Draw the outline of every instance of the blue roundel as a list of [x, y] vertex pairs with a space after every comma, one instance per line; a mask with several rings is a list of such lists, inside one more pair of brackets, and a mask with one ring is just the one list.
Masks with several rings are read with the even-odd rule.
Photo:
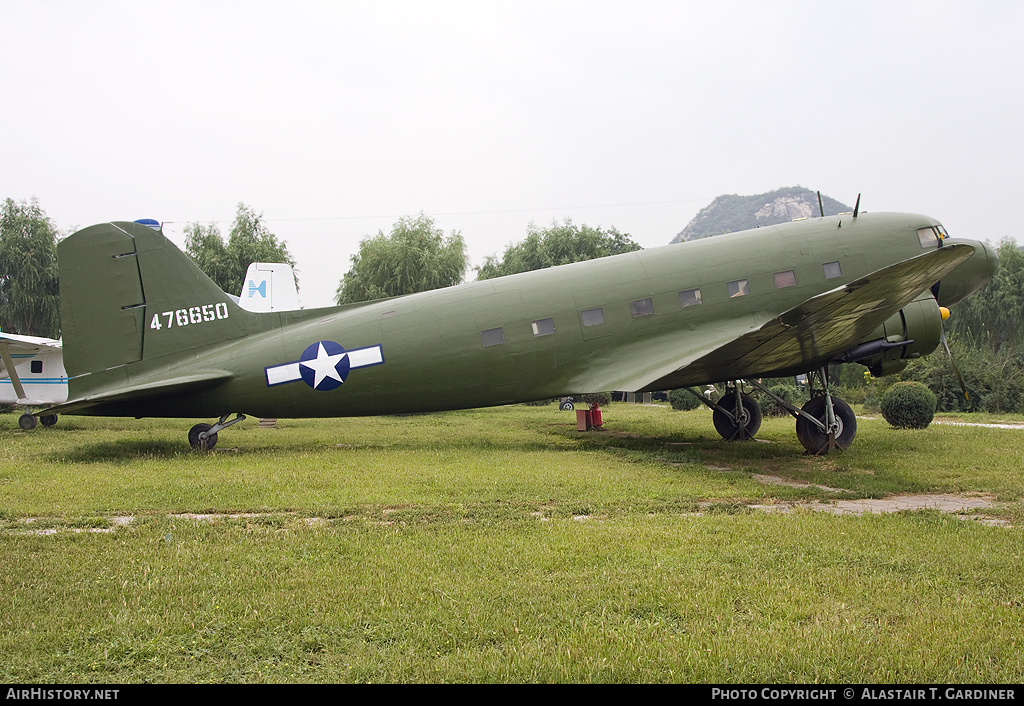
[[304, 382], [312, 388], [319, 391], [327, 391], [335, 389], [343, 384], [350, 371], [350, 360], [344, 348], [338, 343], [331, 341], [320, 341], [307, 347], [303, 352], [299, 361], [299, 372]]

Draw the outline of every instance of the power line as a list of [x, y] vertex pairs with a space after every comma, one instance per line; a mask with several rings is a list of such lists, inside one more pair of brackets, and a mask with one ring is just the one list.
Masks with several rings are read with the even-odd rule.
[[[456, 216], [489, 215], [538, 212], [586, 210], [610, 208], [621, 208], [692, 203], [709, 203], [713, 199], [705, 198], [692, 198], [675, 200], [592, 205], [581, 206], [543, 207], [470, 211], [425, 212], [432, 216]], [[310, 222], [356, 220], [374, 220], [400, 218], [408, 214], [380, 214], [376, 215], [359, 215], [337, 216], [277, 218], [270, 218], [262, 219], [268, 222]], [[215, 219], [203, 222], [217, 224], [234, 219]], [[169, 220], [163, 224], [179, 224], [187, 221]]]

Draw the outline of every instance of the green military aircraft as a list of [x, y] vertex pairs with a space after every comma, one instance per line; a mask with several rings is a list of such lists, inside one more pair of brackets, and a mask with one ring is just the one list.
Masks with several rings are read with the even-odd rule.
[[197, 423], [188, 434], [193, 447], [212, 449], [220, 431], [252, 414], [261, 417], [332, 417], [426, 412], [500, 405], [612, 390], [642, 392], [726, 382], [726, 395], [711, 406], [716, 427], [725, 439], [751, 439], [760, 424], [760, 410], [740, 381], [759, 388], [758, 378], [810, 374], [813, 397], [801, 410], [790, 405], [801, 443], [813, 454], [848, 447], [857, 424], [850, 407], [829, 393], [827, 367], [832, 362], [860, 362], [878, 375], [899, 371], [908, 359], [931, 353], [942, 340], [943, 309], [982, 287], [998, 267], [994, 251], [979, 242], [950, 239], [937, 220], [912, 214], [854, 214], [816, 218], [389, 299], [322, 309], [256, 313], [241, 309], [162, 234], [145, 225], [123, 222], [100, 224], [72, 234], [58, 245], [65, 363], [70, 380], [68, 402], [36, 412], [116, 416], [217, 418], [216, 424]]

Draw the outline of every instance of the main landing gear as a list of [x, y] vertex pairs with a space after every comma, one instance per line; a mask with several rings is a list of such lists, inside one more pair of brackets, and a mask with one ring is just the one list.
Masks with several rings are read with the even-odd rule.
[[831, 395], [828, 388], [827, 368], [807, 374], [811, 398], [802, 408], [798, 408], [776, 395], [756, 381], [733, 381], [726, 384], [726, 392], [717, 403], [710, 401], [691, 388], [685, 388], [713, 410], [713, 421], [718, 432], [726, 440], [747, 440], [753, 438], [760, 426], [762, 419], [760, 407], [752, 396], [741, 391], [743, 382], [769, 396], [796, 418], [796, 430], [799, 441], [808, 452], [817, 455], [822, 455], [836, 449], [846, 449], [851, 445], [856, 434], [856, 417], [847, 403]]
[[751, 395], [742, 393], [739, 384], [734, 383], [727, 387], [726, 393], [713, 408], [713, 422], [718, 433], [726, 440], [734, 440], [741, 441], [753, 439], [762, 422], [762, 414], [759, 404]]
[[742, 392], [742, 381], [731, 381], [726, 383], [726, 393], [716, 402], [712, 402], [709, 397], [703, 396], [692, 388], [684, 388], [713, 411], [713, 422], [718, 433], [727, 441], [753, 439], [762, 422], [762, 415], [760, 407], [756, 400], [750, 395]]
[[24, 413], [19, 417], [18, 424], [21, 429], [27, 431], [35, 428], [40, 421], [46, 427], [53, 427], [57, 422], [59, 416], [54, 414], [37, 416], [30, 413]]
[[197, 424], [191, 428], [188, 434], [189, 443], [192, 448], [207, 451], [213, 449], [217, 442], [218, 438], [218, 432], [232, 425], [244, 420], [246, 417], [242, 414], [238, 414], [235, 418], [228, 421], [230, 413], [222, 416], [217, 423], [212, 425], [204, 423]]

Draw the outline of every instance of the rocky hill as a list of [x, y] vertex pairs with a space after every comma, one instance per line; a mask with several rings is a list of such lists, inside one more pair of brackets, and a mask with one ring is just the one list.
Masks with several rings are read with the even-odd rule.
[[[700, 211], [691, 221], [671, 242], [681, 242], [720, 234], [787, 222], [804, 217], [815, 217], [820, 215], [817, 193], [803, 187], [796, 186], [754, 196], [723, 195], [716, 198], [711, 204]], [[851, 207], [822, 194], [823, 214], [830, 215], [852, 211]]]

